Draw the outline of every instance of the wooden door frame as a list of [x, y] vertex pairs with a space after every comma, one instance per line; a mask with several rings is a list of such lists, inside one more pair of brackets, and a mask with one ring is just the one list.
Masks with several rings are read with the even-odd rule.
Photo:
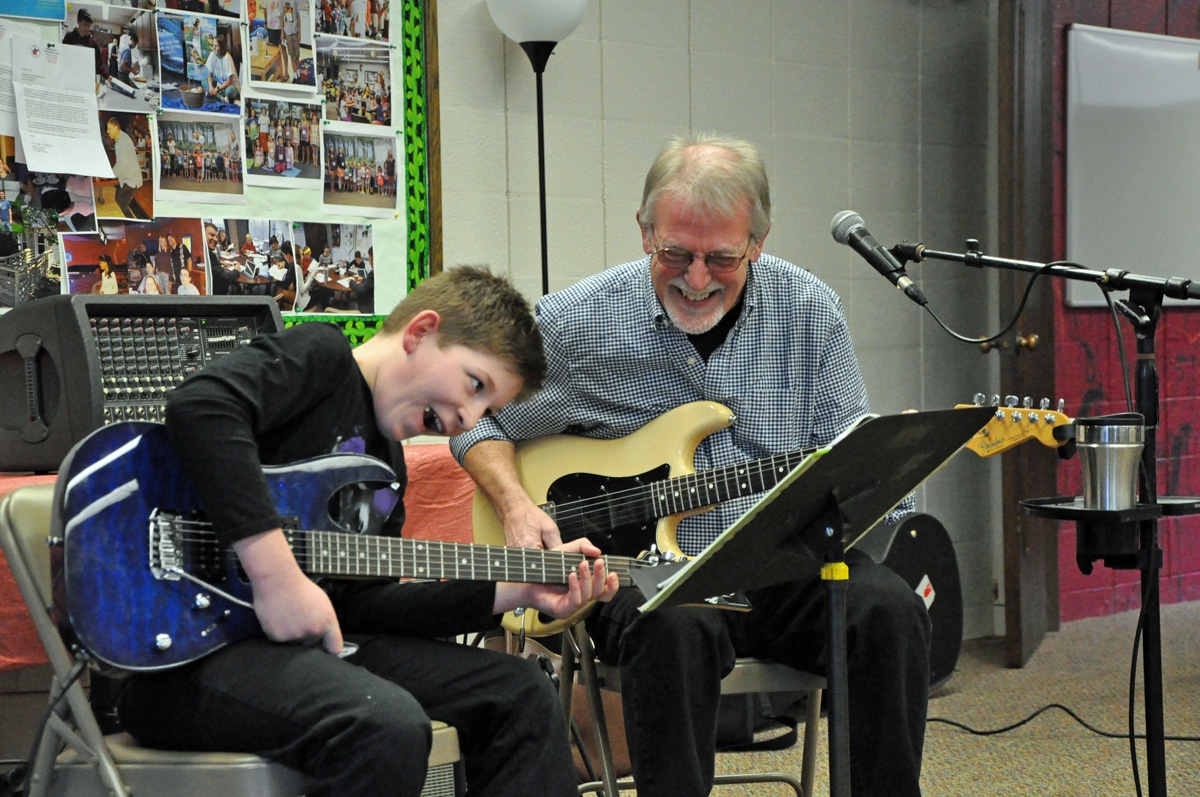
[[[998, 208], [999, 250], [1004, 257], [1037, 262], [1047, 262], [1053, 258], [1053, 176], [1052, 172], [1054, 3], [1041, 0], [1000, 0], [998, 27]], [[1019, 500], [1053, 494], [1056, 483], [1055, 460], [1038, 447], [1023, 446], [1006, 453], [1002, 459], [1004, 573], [1005, 577], [1006, 657], [1010, 667], [1021, 667], [1028, 661], [1045, 635], [1059, 627], [1057, 525], [1049, 520], [1031, 517], [1020, 507]], [[1034, 332], [1040, 337], [1035, 350], [1013, 345], [1001, 351], [1001, 383], [1005, 392], [1022, 396], [1053, 396], [1054, 350], [1054, 292], [1050, 279], [1035, 286], [1017, 328], [1018, 334]], [[1029, 275], [1013, 271], [999, 272], [1000, 318], [1006, 321], [1015, 312]]]

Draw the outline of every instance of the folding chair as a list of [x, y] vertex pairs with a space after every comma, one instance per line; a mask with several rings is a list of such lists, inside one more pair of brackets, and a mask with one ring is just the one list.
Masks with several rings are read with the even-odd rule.
[[[252, 754], [163, 751], [142, 747], [128, 734], [103, 735], [79, 679], [87, 665], [70, 653], [49, 612], [52, 603], [48, 543], [54, 486], [47, 484], [19, 488], [0, 500], [0, 544], [49, 658], [53, 676], [47, 719], [37, 739], [34, 757], [29, 764], [29, 797], [127, 797], [131, 794], [169, 794], [173, 797], [209, 797], [216, 794], [291, 797], [303, 796], [309, 781], [302, 773]], [[463, 793], [464, 787], [456, 730], [436, 722], [428, 776], [421, 797], [454, 797]]]
[[[800, 780], [785, 772], [755, 772], [740, 774], [717, 774], [714, 779], [714, 785], [758, 783], [779, 783], [791, 787], [799, 797], [811, 797], [818, 741], [821, 693], [825, 686], [825, 679], [778, 663], [752, 658], [739, 658], [732, 672], [721, 681], [721, 695], [785, 692], [807, 692], [807, 711], [804, 725], [803, 754]], [[567, 717], [571, 716], [572, 684], [576, 675], [584, 687], [595, 728], [601, 779], [579, 785], [579, 794], [593, 793], [607, 797], [619, 797], [620, 791], [635, 789], [632, 779], [616, 777], [600, 690], [620, 691], [619, 668], [599, 662], [583, 622], [564, 632], [560, 689]]]

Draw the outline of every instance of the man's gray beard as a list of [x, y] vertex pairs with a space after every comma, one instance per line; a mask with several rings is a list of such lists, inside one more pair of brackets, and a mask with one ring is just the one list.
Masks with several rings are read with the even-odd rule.
[[725, 309], [722, 305], [710, 319], [700, 320], [688, 317], [687, 322], [683, 324], [672, 307], [664, 308], [673, 324], [687, 335], [698, 335], [710, 331], [721, 321], [726, 313]]

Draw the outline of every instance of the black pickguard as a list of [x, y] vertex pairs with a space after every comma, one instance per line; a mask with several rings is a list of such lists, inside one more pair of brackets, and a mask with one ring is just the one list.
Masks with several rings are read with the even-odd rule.
[[[555, 505], [555, 518], [564, 541], [586, 537], [606, 554], [637, 557], [655, 542], [658, 517], [654, 511], [645, 488], [670, 477], [670, 465], [665, 464], [634, 476], [616, 477], [587, 473], [572, 473], [555, 480], [547, 490], [547, 500]], [[588, 501], [588, 508], [583, 510], [572, 507], [573, 502]]]

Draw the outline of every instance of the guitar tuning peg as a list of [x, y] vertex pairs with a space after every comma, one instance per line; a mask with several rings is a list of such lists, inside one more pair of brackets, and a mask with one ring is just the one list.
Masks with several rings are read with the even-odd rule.
[[1065, 410], [1065, 400], [1060, 398], [1057, 405], [1057, 411], [1062, 414]]
[[1028, 409], [1032, 408], [1032, 401], [1031, 397], [1023, 397], [1021, 405], [1023, 409]]
[[976, 393], [974, 396], [974, 405], [980, 407], [985, 406], [986, 396], [982, 393]]
[[1018, 397], [1014, 395], [1007, 395], [1004, 400], [1005, 406], [1011, 408], [1016, 407], [1018, 402]]
[[1039, 409], [1044, 410], [1048, 410], [1050, 407], [1050, 400], [1044, 396], [1039, 402]]

